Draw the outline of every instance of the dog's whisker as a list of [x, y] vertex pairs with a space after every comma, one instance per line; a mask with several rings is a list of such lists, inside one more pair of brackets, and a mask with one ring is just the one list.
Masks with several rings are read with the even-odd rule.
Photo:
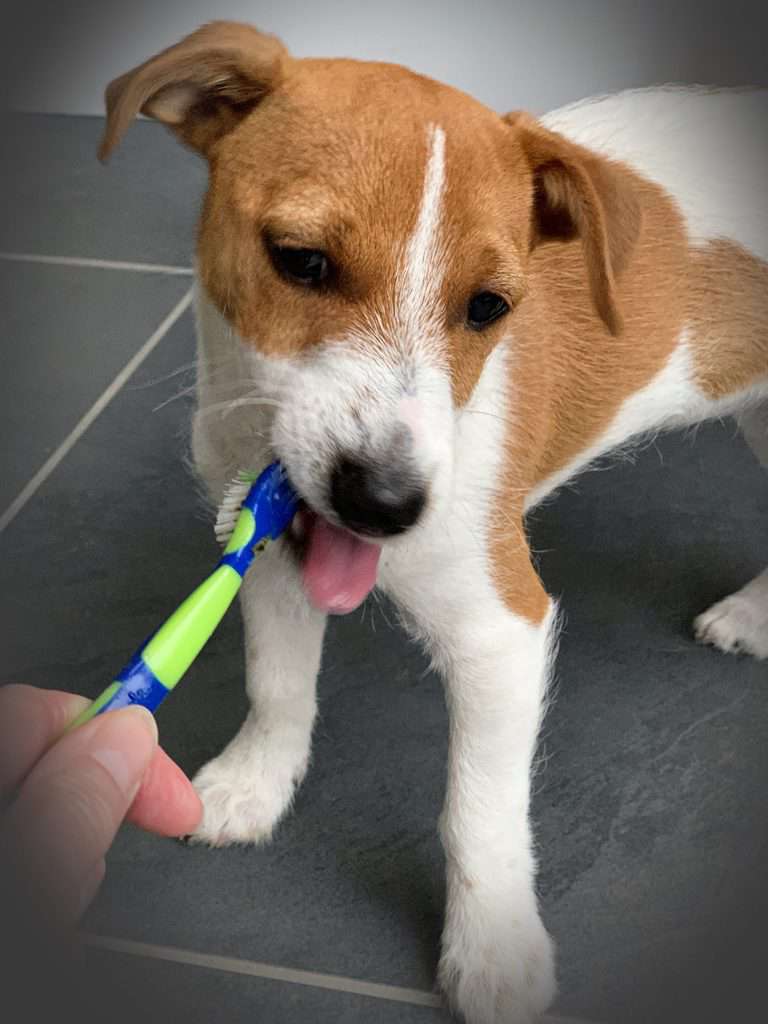
[[169, 381], [182, 374], [191, 372], [196, 370], [198, 366], [198, 361], [196, 360], [190, 363], [185, 364], [168, 373], [140, 383], [134, 384], [131, 390], [139, 391], [148, 389]]
[[160, 411], [169, 405], [177, 401], [187, 397], [191, 397], [195, 395], [197, 391], [197, 385], [192, 385], [175, 393], [154, 407], [151, 412], [155, 413]]
[[279, 407], [280, 403], [277, 400], [264, 398], [252, 398], [244, 397], [244, 398], [222, 401], [203, 406], [198, 409], [200, 414], [208, 415], [212, 415], [219, 412], [225, 417], [240, 408], [247, 407]]

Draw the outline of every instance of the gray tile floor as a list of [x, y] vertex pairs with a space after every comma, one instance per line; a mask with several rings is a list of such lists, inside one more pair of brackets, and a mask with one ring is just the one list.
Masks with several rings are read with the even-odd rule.
[[[531, 530], [545, 580], [568, 614], [558, 669], [558, 699], [547, 721], [536, 799], [544, 917], [560, 944], [561, 1013], [607, 1022], [742, 1021], [761, 976], [768, 845], [768, 666], [698, 648], [689, 635], [693, 615], [761, 569], [768, 552], [768, 481], [728, 423], [702, 429], [696, 441], [673, 434], [605, 473], [591, 473], [534, 516]], [[209, 521], [186, 465], [194, 327], [188, 310], [157, 332], [186, 293], [190, 280], [180, 274], [83, 264], [94, 260], [189, 268], [203, 169], [151, 123], [138, 124], [106, 171], [94, 161], [100, 121], [86, 118], [15, 117], [0, 173], [8, 205], [0, 214], [0, 250], [72, 262], [0, 260], [0, 427], [4, 438], [0, 514], [69, 435], [123, 366], [152, 338], [157, 344], [0, 536], [0, 613], [6, 636], [3, 676], [95, 695], [136, 645], [198, 580], [217, 554]], [[180, 1011], [188, 1021], [438, 1022], [448, 1016], [419, 995], [432, 988], [443, 898], [443, 866], [434, 828], [443, 786], [446, 720], [438, 681], [382, 612], [367, 606], [363, 613], [332, 623], [322, 677], [314, 763], [292, 814], [269, 847], [212, 852], [124, 829], [111, 856], [107, 882], [85, 925], [90, 933], [142, 945], [91, 954], [134, 1001], [142, 991], [156, 1012]], [[178, 693], [158, 714], [163, 743], [191, 773], [231, 736], [244, 712], [238, 618], [232, 612]], [[234, 960], [241, 968], [184, 963], [189, 952]], [[176, 949], [177, 963], [159, 962], [152, 947]], [[394, 989], [366, 993], [366, 983], [407, 989], [402, 1003]]]

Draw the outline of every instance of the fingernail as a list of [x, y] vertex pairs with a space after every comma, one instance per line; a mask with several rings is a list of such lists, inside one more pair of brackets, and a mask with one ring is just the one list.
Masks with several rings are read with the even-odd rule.
[[136, 706], [105, 713], [100, 727], [93, 739], [90, 755], [105, 768], [121, 791], [131, 798], [137, 792], [156, 745], [158, 736], [155, 718], [145, 709]]
[[157, 743], [158, 739], [158, 731], [156, 719], [148, 709], [139, 705], [133, 705], [119, 711], [120, 714], [132, 716], [146, 729], [150, 736], [153, 743]]

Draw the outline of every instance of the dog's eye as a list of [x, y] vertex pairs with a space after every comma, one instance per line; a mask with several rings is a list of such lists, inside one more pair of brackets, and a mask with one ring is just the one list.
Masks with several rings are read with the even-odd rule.
[[469, 303], [467, 311], [467, 323], [474, 329], [479, 330], [491, 324], [505, 314], [509, 309], [507, 302], [497, 294], [487, 291], [480, 292], [473, 296]]
[[291, 281], [307, 286], [316, 286], [323, 282], [328, 277], [330, 267], [328, 257], [322, 252], [317, 250], [279, 246], [272, 246], [270, 251], [273, 262], [278, 272]]

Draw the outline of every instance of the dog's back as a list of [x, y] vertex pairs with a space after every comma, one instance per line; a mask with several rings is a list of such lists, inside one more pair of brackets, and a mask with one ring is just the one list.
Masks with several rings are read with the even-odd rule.
[[768, 261], [768, 89], [710, 89], [672, 86], [627, 91], [570, 105], [542, 117], [542, 123], [582, 145], [627, 164], [665, 189], [676, 201], [685, 218], [692, 242], [705, 242], [717, 237], [732, 239], [760, 259]]

